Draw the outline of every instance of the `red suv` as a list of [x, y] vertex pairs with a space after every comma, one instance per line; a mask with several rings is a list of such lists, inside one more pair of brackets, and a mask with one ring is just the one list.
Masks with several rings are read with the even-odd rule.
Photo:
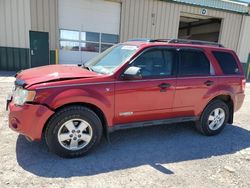
[[7, 108], [9, 108], [9, 124], [10, 128], [24, 135], [30, 140], [40, 141], [43, 135], [50, 150], [62, 157], [77, 157], [87, 153], [91, 149], [98, 144], [102, 135], [107, 135], [113, 131], [130, 128], [172, 123], [194, 121], [198, 130], [205, 135], [215, 135], [221, 132], [226, 124], [232, 124], [234, 112], [240, 108], [244, 99], [245, 80], [241, 64], [235, 52], [216, 43], [208, 43], [200, 41], [176, 40], [134, 40], [113, 46], [81, 67], [73, 66], [53, 65], [25, 70], [16, 75], [15, 89], [7, 102]]

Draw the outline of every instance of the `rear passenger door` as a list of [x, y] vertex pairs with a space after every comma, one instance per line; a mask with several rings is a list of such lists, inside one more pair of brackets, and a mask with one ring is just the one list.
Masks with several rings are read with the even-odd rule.
[[197, 116], [197, 109], [200, 109], [202, 104], [205, 102], [206, 95], [217, 83], [217, 78], [214, 77], [214, 69], [208, 58], [206, 54], [203, 50], [199, 49], [191, 48], [182, 48], [178, 50], [178, 55], [179, 59], [178, 63], [177, 78], [175, 98], [173, 108], [176, 116]]

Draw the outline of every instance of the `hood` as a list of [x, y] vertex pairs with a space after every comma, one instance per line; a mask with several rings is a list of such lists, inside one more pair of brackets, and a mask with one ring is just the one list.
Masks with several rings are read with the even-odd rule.
[[94, 72], [89, 71], [80, 67], [75, 66], [55, 65], [47, 65], [49, 66], [44, 66], [25, 70], [17, 74], [16, 78], [18, 79], [16, 80], [20, 80], [24, 81], [26, 86], [30, 86], [37, 83], [42, 83], [50, 81], [62, 80], [69, 79], [84, 78], [88, 78], [98, 76], [98, 74]]

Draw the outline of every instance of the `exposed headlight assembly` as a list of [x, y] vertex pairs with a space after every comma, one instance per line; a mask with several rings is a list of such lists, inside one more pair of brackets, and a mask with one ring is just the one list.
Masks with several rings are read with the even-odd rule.
[[31, 91], [24, 89], [20, 87], [19, 88], [18, 86], [14, 92], [13, 97], [13, 101], [15, 105], [20, 105], [20, 106], [24, 104], [26, 102], [32, 102], [34, 100], [36, 93], [35, 91]]

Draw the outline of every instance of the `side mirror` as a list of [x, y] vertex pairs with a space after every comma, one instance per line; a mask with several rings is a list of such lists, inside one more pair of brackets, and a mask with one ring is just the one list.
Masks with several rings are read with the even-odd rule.
[[137, 80], [142, 79], [142, 74], [141, 76], [140, 70], [141, 68], [133, 66], [129, 67], [123, 74], [123, 79], [126, 80]]

